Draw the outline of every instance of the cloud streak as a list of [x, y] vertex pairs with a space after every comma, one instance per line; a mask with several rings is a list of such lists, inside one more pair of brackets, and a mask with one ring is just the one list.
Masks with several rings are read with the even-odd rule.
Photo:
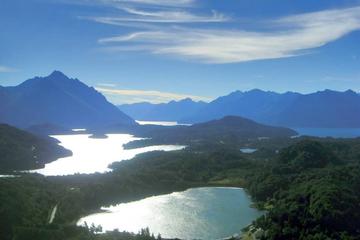
[[[127, 5], [147, 6], [150, 7], [173, 7], [171, 8], [180, 7], [190, 7], [194, 5], [195, 1], [196, 0], [60, 0], [63, 2], [71, 4], [92, 5], [104, 5], [108, 6], [115, 7]], [[59, 0], [52, 0], [55, 1], [61, 1]]]
[[[147, 51], [153, 54], [163, 54], [188, 59], [205, 63], [214, 63], [218, 64], [242, 62], [267, 59], [273, 59], [291, 57], [305, 54], [309, 50], [316, 49], [340, 38], [352, 32], [360, 29], [360, 7], [352, 7], [352, 8], [329, 10], [290, 16], [271, 21], [271, 27], [270, 31], [263, 32], [257, 31], [243, 31], [240, 29], [223, 30], [225, 29], [198, 29], [182, 27], [164, 27], [158, 30], [144, 31], [136, 32], [124, 35], [100, 39], [99, 42], [103, 44], [117, 44], [123, 48], [130, 47], [135, 50]], [[138, 15], [146, 15], [146, 12], [137, 12]]]
[[110, 3], [115, 4], [125, 4], [123, 3], [130, 4], [152, 5], [159, 6], [169, 6], [174, 7], [185, 6], [189, 6], [193, 4], [194, 2], [194, 0], [97, 0], [97, 1]]
[[122, 26], [126, 22], [156, 23], [203, 23], [220, 22], [224, 22], [229, 20], [229, 18], [218, 12], [212, 10], [212, 15], [209, 16], [193, 14], [186, 11], [168, 11], [144, 11], [131, 8], [122, 8], [126, 13], [130, 14], [129, 16], [113, 17], [81, 17], [83, 18], [97, 22], [102, 23]]
[[181, 100], [186, 98], [190, 98], [196, 101], [211, 101], [212, 99], [208, 97], [198, 96], [194, 95], [182, 94], [173, 93], [158, 91], [131, 90], [116, 89], [112, 88], [96, 87], [96, 91], [97, 90], [102, 93], [107, 97], [108, 97], [110, 101], [114, 102], [115, 104], [126, 103], [131, 103], [147, 101], [148, 102], [157, 103], [168, 102], [172, 100]]

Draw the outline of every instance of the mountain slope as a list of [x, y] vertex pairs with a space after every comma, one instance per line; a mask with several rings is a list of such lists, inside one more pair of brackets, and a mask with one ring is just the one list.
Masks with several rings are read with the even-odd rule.
[[278, 118], [277, 124], [286, 126], [307, 127], [315, 127], [333, 128], [340, 127], [355, 128], [360, 127], [360, 96], [356, 93], [350, 90], [343, 92], [339, 92], [328, 90], [327, 90], [300, 96], [287, 108], [281, 112], [281, 117]]
[[220, 97], [211, 102], [195, 114], [187, 118], [182, 119], [181, 122], [190, 123], [202, 122], [221, 118], [230, 115], [240, 116], [254, 120], [262, 123], [273, 124], [281, 111], [287, 108], [300, 94], [289, 92], [283, 94], [267, 91], [267, 92], [257, 89], [246, 92], [236, 91], [226, 96]]
[[200, 134], [206, 137], [214, 135], [220, 136], [227, 135], [239, 136], [243, 138], [278, 137], [289, 137], [297, 135], [296, 131], [286, 128], [281, 127], [277, 127], [261, 124], [249, 119], [244, 118], [237, 116], [226, 116], [224, 118], [203, 123], [195, 124], [189, 127], [188, 130], [190, 135], [195, 135]]
[[228, 115], [242, 116], [265, 124], [275, 125], [277, 126], [319, 128], [355, 128], [360, 127], [360, 95], [350, 90], [342, 92], [327, 90], [309, 94], [302, 94], [290, 92], [281, 94], [273, 92], [267, 92], [255, 89], [247, 92], [242, 92], [238, 91], [219, 98], [209, 103], [195, 114], [180, 121], [186, 123], [198, 123], [221, 118]]
[[120, 110], [127, 114], [133, 118], [138, 120], [159, 121], [178, 121], [190, 115], [194, 114], [200, 110], [200, 109], [206, 105], [206, 103], [201, 101], [196, 102], [190, 99], [191, 98], [187, 98], [179, 101], [172, 101], [167, 103], [155, 104], [147, 103], [147, 102], [131, 104], [125, 104], [118, 106]]
[[207, 122], [195, 124], [190, 126], [173, 126], [173, 127], [142, 125], [136, 127], [135, 134], [148, 139], [138, 141], [141, 142], [147, 142], [159, 144], [191, 144], [203, 142], [208, 142], [217, 143], [221, 142], [224, 144], [234, 144], [240, 141], [257, 140], [260, 138], [288, 138], [297, 135], [297, 132], [289, 128], [277, 127], [261, 124], [246, 118], [235, 116], [226, 116], [224, 118]]
[[56, 70], [52, 74], [46, 77], [36, 77], [14, 87], [2, 87], [0, 90], [0, 122], [6, 123], [23, 128], [34, 125], [47, 124], [52, 124], [62, 126], [68, 128], [83, 128], [104, 126], [113, 124], [134, 125], [135, 121], [123, 113], [113, 105], [106, 100], [104, 96], [91, 87], [86, 86], [85, 84], [76, 79], [70, 79], [62, 73]]
[[69, 156], [71, 152], [58, 145], [56, 140], [48, 137], [39, 137], [5, 124], [0, 124], [0, 172], [15, 170], [25, 170], [41, 168], [44, 164], [52, 161], [60, 157]]

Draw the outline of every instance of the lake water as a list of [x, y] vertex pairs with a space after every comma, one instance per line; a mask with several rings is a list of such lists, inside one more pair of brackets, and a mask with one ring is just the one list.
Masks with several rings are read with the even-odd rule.
[[189, 126], [192, 124], [182, 124], [175, 121], [141, 121], [137, 120], [135, 121], [141, 125], [152, 125], [169, 126], [177, 126], [181, 125], [185, 126]]
[[160, 233], [164, 238], [199, 239], [217, 239], [226, 237], [241, 232], [241, 229], [249, 225], [252, 221], [261, 216], [262, 212], [250, 207], [251, 201], [249, 197], [242, 188], [225, 188], [207, 187], [205, 188], [195, 188], [182, 192], [177, 192], [165, 195], [155, 196], [138, 201], [122, 204], [102, 209], [108, 212], [93, 214], [83, 218], [78, 221], [78, 225], [82, 225], [86, 222], [88, 225], [93, 224], [103, 226], [103, 231], [117, 229], [121, 231], [138, 232], [140, 229], [148, 227], [152, 233], [156, 234]]
[[62, 146], [72, 151], [73, 155], [69, 157], [61, 158], [55, 161], [45, 165], [45, 168], [32, 171], [30, 172], [36, 172], [45, 175], [68, 175], [78, 173], [83, 173], [88, 174], [98, 172], [102, 173], [109, 171], [108, 165], [114, 162], [131, 159], [137, 154], [157, 150], [170, 151], [183, 149], [185, 146], [173, 145], [160, 145], [134, 149], [125, 150], [122, 145], [137, 139], [140, 139], [128, 134], [108, 134], [106, 138], [89, 138], [90, 134], [77, 134], [75, 135], [58, 135], [52, 136], [60, 141]]
[[298, 132], [301, 135], [313, 136], [318, 137], [325, 137], [346, 138], [351, 138], [360, 137], [360, 128], [294, 128], [294, 130]]
[[257, 149], [251, 148], [242, 148], [239, 150], [243, 153], [245, 153], [249, 154], [253, 153], [257, 151]]

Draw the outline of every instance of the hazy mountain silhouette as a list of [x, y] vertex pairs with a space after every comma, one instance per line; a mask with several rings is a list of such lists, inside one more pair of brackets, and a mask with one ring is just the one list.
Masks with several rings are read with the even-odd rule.
[[277, 121], [277, 124], [286, 126], [307, 127], [319, 127], [319, 126], [328, 128], [341, 127], [355, 128], [360, 127], [360, 95], [350, 90], [342, 92], [327, 90], [310, 94], [304, 95], [300, 95], [291, 105], [291, 106], [282, 111]]
[[154, 104], [146, 102], [131, 104], [125, 104], [118, 106], [120, 110], [127, 114], [133, 118], [138, 120], [161, 121], [178, 121], [194, 114], [206, 105], [206, 103], [201, 101], [196, 102], [189, 98], [178, 101], [171, 101], [167, 103]]
[[228, 115], [242, 116], [263, 123], [274, 123], [270, 119], [277, 118], [278, 114], [288, 107], [300, 94], [289, 92], [284, 94], [280, 94], [273, 92], [267, 92], [257, 89], [246, 92], [236, 91], [226, 96], [220, 97], [211, 102], [194, 115], [180, 120], [183, 122], [192, 122], [190, 123], [202, 122], [221, 118]]
[[279, 93], [255, 89], [247, 92], [237, 91], [233, 92], [228, 95], [220, 97], [209, 103], [201, 102], [194, 102], [188, 99], [177, 102], [173, 101], [161, 104], [140, 103], [120, 105], [120, 109], [136, 119], [142, 120], [171, 121], [177, 121], [183, 123], [199, 123], [222, 118], [229, 115], [245, 117], [261, 123], [279, 126], [293, 127], [336, 128], [356, 128], [360, 127], [360, 94], [350, 90], [343, 92], [328, 90], [320, 91], [309, 94], [302, 94], [294, 92]]
[[245, 117], [263, 123], [282, 126], [293, 127], [349, 127], [360, 127], [360, 95], [350, 90], [342, 92], [327, 90], [309, 94], [303, 94], [288, 92], [283, 94], [255, 89], [247, 92], [236, 91], [226, 96], [220, 97], [208, 104], [192, 116], [183, 119], [179, 122], [194, 123], [208, 121], [214, 119], [218, 119], [228, 115], [233, 115]]
[[93, 88], [88, 86], [76, 79], [70, 79], [59, 71], [55, 71], [47, 77], [37, 77], [30, 79], [15, 87], [0, 87], [0, 122], [9, 124], [23, 128], [26, 128], [33, 125], [50, 124], [56, 125], [68, 128], [78, 128], [99, 127], [114, 124], [132, 125], [135, 124], [134, 120], [122, 112], [115, 106], [107, 101], [103, 95], [98, 92]]

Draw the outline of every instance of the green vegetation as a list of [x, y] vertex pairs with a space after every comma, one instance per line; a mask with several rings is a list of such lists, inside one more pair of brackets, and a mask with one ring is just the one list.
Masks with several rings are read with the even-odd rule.
[[[137, 200], [150, 196], [184, 190], [188, 188], [202, 186], [230, 186], [245, 187], [253, 198], [256, 206], [264, 209], [268, 212], [253, 224], [255, 230], [264, 229], [263, 239], [359, 239], [360, 235], [360, 164], [360, 139], [347, 140], [299, 138], [293, 139], [277, 138], [279, 139], [244, 140], [227, 143], [211, 140], [190, 143], [185, 150], [170, 152], [154, 152], [137, 155], [133, 160], [114, 163], [110, 166], [114, 171], [104, 174], [76, 175], [61, 177], [45, 177], [34, 174], [25, 174], [17, 178], [0, 178], [0, 239], [8, 240], [17, 239], [94, 239], [98, 240], [109, 239], [155, 239], [147, 229], [138, 234], [123, 233], [115, 231], [104, 234], [95, 234], [102, 229], [94, 226], [86, 227], [76, 227], [75, 223], [80, 217], [99, 210], [101, 206], [106, 206], [117, 203]], [[253, 147], [259, 149], [254, 154], [243, 154], [238, 149], [242, 147]], [[54, 206], [59, 206], [53, 223], [49, 224], [49, 217]]]
[[48, 137], [39, 137], [5, 124], [0, 124], [0, 173], [5, 173], [14, 170], [25, 170], [42, 168], [45, 164], [54, 160], [60, 157], [66, 156], [71, 154], [71, 152], [59, 146], [58, 145], [56, 140]]
[[360, 195], [359, 191], [360, 187], [359, 140], [338, 143], [330, 142], [323, 143], [306, 140], [283, 150], [277, 159], [256, 170], [254, 174], [250, 175], [247, 179], [249, 193], [258, 201], [272, 205], [267, 214], [256, 221], [255, 226], [265, 230], [266, 239], [360, 239], [360, 224], [358, 220], [360, 216]]

